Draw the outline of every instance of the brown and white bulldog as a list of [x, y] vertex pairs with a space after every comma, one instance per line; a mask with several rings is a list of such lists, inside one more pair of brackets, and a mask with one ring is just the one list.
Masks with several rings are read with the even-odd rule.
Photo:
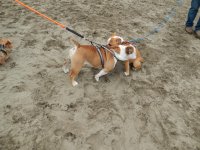
[[133, 47], [133, 54], [131, 55], [135, 54], [135, 55], [134, 59], [125, 60], [124, 63], [125, 61], [125, 74], [127, 77], [130, 73], [130, 65], [133, 65], [136, 70], [137, 70], [141, 69], [142, 65], [142, 64], [144, 61], [144, 60], [141, 55], [140, 51], [137, 49], [136, 49], [134, 45], [127, 41], [123, 41], [125, 40], [121, 37], [120, 36], [116, 36], [115, 32], [108, 40], [107, 43], [109, 46], [114, 47], [122, 45], [129, 47]]
[[[84, 65], [85, 63], [89, 63], [92, 67], [97, 68], [101, 68], [101, 71], [97, 74], [95, 76], [96, 81], [99, 81], [99, 78], [107, 74], [114, 69], [114, 68], [116, 64], [117, 60], [114, 55], [103, 48], [100, 48], [100, 52], [101, 52], [104, 63], [103, 68], [101, 61], [100, 56], [95, 46], [91, 45], [82, 45], [80, 44], [76, 41], [72, 39], [71, 40], [75, 45], [75, 47], [70, 50], [71, 66], [70, 70], [67, 69], [67, 64], [65, 63], [63, 67], [63, 71], [66, 73], [70, 72], [69, 73], [69, 75], [73, 86], [79, 85], [78, 84], [76, 80], [75, 82], [75, 79], [79, 73], [81, 69]], [[124, 45], [122, 46], [115, 46], [113, 52], [118, 52], [118, 56], [126, 60], [130, 59], [132, 57], [131, 52], [131, 51], [125, 49], [129, 46]]]
[[12, 44], [10, 40], [6, 39], [0, 39], [0, 65], [6, 64], [5, 63], [6, 61], [9, 57], [11, 52], [12, 46]]

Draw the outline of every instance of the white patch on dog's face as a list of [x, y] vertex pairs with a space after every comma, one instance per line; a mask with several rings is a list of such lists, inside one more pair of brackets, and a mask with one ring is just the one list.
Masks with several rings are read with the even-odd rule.
[[133, 53], [129, 54], [126, 53], [126, 49], [128, 46], [123, 45], [119, 45], [120, 50], [120, 54], [119, 54], [115, 52], [114, 52], [116, 57], [120, 60], [123, 61], [125, 61], [131, 59], [136, 59], [136, 51], [135, 47], [131, 45], [133, 47], [134, 51]]
[[113, 36], [111, 37], [107, 40], [107, 44], [110, 44], [112, 38], [113, 39], [120, 39], [122, 43], [124, 41], [122, 37], [118, 36]]

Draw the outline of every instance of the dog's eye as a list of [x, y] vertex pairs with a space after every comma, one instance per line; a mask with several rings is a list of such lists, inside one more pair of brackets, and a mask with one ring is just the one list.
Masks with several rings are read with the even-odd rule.
[[118, 39], [115, 41], [119, 44], [121, 44], [121, 40], [119, 39]]

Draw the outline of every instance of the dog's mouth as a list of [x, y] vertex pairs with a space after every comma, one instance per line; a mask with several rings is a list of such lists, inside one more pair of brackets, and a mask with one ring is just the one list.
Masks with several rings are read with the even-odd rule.
[[0, 50], [0, 52], [1, 52], [6, 55], [8, 55], [6, 51], [4, 50]]

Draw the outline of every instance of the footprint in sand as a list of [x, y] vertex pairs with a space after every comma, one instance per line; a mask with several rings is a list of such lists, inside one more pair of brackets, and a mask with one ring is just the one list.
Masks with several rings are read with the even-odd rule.
[[13, 124], [14, 123], [25, 123], [26, 120], [25, 119], [21, 113], [19, 112], [15, 113], [12, 117]]
[[24, 82], [20, 82], [22, 83], [19, 83], [19, 85], [16, 85], [12, 87], [10, 91], [16, 93], [22, 92], [26, 90], [26, 86]]
[[63, 140], [61, 146], [60, 150], [76, 150], [75, 144], [71, 142], [70, 142], [67, 140]]
[[62, 49], [66, 49], [66, 47], [63, 43], [62, 41], [58, 40], [51, 40], [53, 39], [46, 41], [46, 42], [45, 46], [46, 44], [45, 48], [42, 49], [45, 51], [50, 51], [52, 46], [54, 48], [58, 47]]
[[6, 74], [0, 76], [0, 81], [2, 81], [6, 79]]
[[57, 136], [62, 136], [64, 131], [63, 129], [56, 129], [55, 131], [54, 129], [54, 134]]
[[103, 146], [104, 145], [104, 141], [105, 135], [100, 131], [99, 131], [95, 133], [90, 135], [87, 139], [87, 141], [86, 139], [87, 144], [91, 145], [91, 148], [96, 150], [100, 150]]
[[1, 142], [0, 149], [3, 150], [15, 150], [20, 149], [20, 142], [15, 139], [9, 132], [7, 135], [0, 135], [0, 144]]
[[11, 105], [8, 105], [4, 106], [4, 115], [5, 115], [10, 113], [12, 109], [12, 106]]
[[71, 132], [64, 133], [64, 130], [62, 129], [57, 129], [54, 131], [54, 135], [58, 136], [62, 136], [63, 138], [63, 140], [61, 146], [61, 150], [69, 150], [67, 149], [72, 150], [76, 150], [76, 149], [74, 142], [75, 138], [76, 140], [76, 135]]
[[26, 40], [25, 43], [24, 47], [26, 48], [29, 47], [34, 47], [36, 45], [37, 41], [36, 39], [29, 39], [31, 40]]
[[47, 77], [48, 75], [47, 71], [48, 70], [44, 69], [40, 71], [39, 71], [36, 76], [39, 78], [42, 78], [43, 79]]
[[63, 137], [69, 141], [73, 142], [76, 138], [76, 135], [71, 132], [66, 132], [68, 133], [65, 133]]
[[[104, 131], [97, 131], [97, 132], [89, 136], [86, 141], [89, 146], [90, 144], [90, 149], [99, 150], [103, 150], [108, 149], [108, 145], [111, 145], [112, 149], [116, 150], [120, 150], [124, 149], [123, 145], [122, 144], [123, 142], [118, 138], [118, 134], [120, 133], [115, 133], [115, 131], [111, 132], [113, 133], [107, 133], [109, 134], [102, 132]], [[119, 132], [118, 130], [117, 132]]]
[[14, 62], [10, 63], [10, 66], [9, 66], [11, 69], [16, 67], [16, 62]]

